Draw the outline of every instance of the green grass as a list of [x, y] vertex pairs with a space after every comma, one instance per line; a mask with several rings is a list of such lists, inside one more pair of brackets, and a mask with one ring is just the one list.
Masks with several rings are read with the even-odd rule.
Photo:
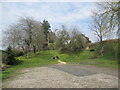
[[94, 54], [94, 53], [87, 51], [82, 51], [82, 52], [75, 54], [61, 54], [59, 55], [62, 61], [70, 63], [80, 63], [78, 62], [83, 61], [95, 55]]
[[[99, 57], [100, 58], [92, 59], [93, 62], [96, 62], [96, 64], [93, 64], [93, 65], [96, 65], [96, 66], [103, 66], [103, 67], [112, 67], [112, 68], [118, 68], [118, 63], [117, 60], [112, 60], [112, 59], [110, 60], [110, 59], [107, 59], [103, 57]], [[92, 64], [91, 65], [92, 65]]]
[[54, 52], [48, 51], [41, 51], [43, 52], [39, 52], [35, 54], [37, 55], [31, 54], [29, 59], [26, 59], [25, 56], [18, 57], [18, 59], [23, 61], [23, 63], [18, 65], [10, 66], [11, 67], [2, 72], [2, 78], [3, 80], [13, 76], [10, 75], [12, 75], [21, 69], [33, 67], [43, 66], [52, 64], [56, 64], [59, 62], [57, 60], [51, 59], [51, 56], [54, 56]]
[[62, 54], [58, 55], [60, 56], [62, 61], [69, 63], [79, 64], [77, 63], [82, 64], [92, 65], [99, 66], [110, 67], [114, 68], [118, 68], [118, 64], [117, 60], [113, 60], [112, 58], [110, 59], [105, 58], [107, 57], [100, 57], [100, 56], [96, 58], [92, 59], [91, 58], [95, 56], [94, 52], [90, 52], [89, 50], [86, 50], [82, 52], [77, 54]]
[[3, 71], [2, 75], [3, 80], [9, 78], [10, 76], [11, 78], [14, 72], [15, 74], [17, 70], [18, 71], [21, 69], [33, 67], [37, 67], [47, 65], [53, 64], [57, 64], [58, 63], [57, 60], [53, 59], [50, 58], [53, 56], [58, 55], [61, 61], [67, 62], [68, 63], [79, 64], [79, 63], [92, 65], [99, 66], [109, 67], [116, 68], [118, 67], [117, 62], [117, 61], [111, 59], [107, 59], [103, 57], [98, 57], [94, 59], [92, 59], [90, 58], [95, 56], [94, 52], [90, 52], [89, 50], [86, 50], [76, 54], [68, 54], [66, 53], [62, 54], [55, 50], [47, 50], [49, 51], [45, 51], [37, 52], [36, 55], [32, 54], [30, 55], [30, 59], [26, 59], [25, 56], [19, 57], [18, 58], [19, 60], [23, 60], [23, 63], [18, 65], [12, 66], [6, 70], [4, 71]]

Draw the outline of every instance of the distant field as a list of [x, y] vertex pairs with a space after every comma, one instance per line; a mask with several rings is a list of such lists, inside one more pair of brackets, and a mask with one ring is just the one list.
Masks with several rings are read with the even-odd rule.
[[32, 54], [30, 55], [30, 59], [26, 59], [25, 56], [19, 57], [18, 58], [18, 59], [23, 61], [23, 63], [19, 65], [12, 66], [6, 70], [2, 72], [3, 78], [2, 76], [3, 80], [8, 78], [11, 77], [12, 74], [21, 69], [33, 67], [37, 67], [47, 65], [53, 64], [57, 64], [59, 62], [56, 60], [51, 58], [51, 57], [56, 55], [59, 56], [60, 60], [68, 63], [81, 64], [86, 64], [100, 66], [109, 67], [116, 68], [118, 67], [117, 62], [116, 60], [109, 59], [103, 58], [105, 57], [100, 57], [92, 59], [90, 58], [93, 58], [95, 56], [94, 52], [90, 52], [89, 50], [86, 50], [76, 54], [65, 54], [67, 53], [62, 54], [55, 50], [49, 50], [45, 51], [37, 52], [36, 55]]

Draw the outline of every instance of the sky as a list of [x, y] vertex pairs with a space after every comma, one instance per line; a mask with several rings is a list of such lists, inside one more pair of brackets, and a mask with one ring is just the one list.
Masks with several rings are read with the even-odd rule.
[[[51, 26], [51, 28], [54, 32], [55, 29], [60, 29], [61, 27], [61, 25], [66, 25], [68, 27], [72, 27], [77, 26], [83, 34], [84, 34], [93, 42], [97, 41], [96, 37], [94, 37], [93, 33], [90, 29], [89, 27], [90, 27], [92, 21], [91, 20], [92, 12], [97, 8], [95, 2], [73, 2], [73, 0], [69, 0], [69, 2], [63, 2], [65, 1], [57, 2], [56, 2], [53, 0], [50, 2], [46, 2], [43, 0], [41, 0], [45, 2], [37, 2], [39, 0], [34, 0], [34, 2], [30, 2], [31, 0], [30, 1], [26, 0], [26, 2], [21, 2], [21, 0], [11, 0], [11, 2], [8, 1], [10, 0], [5, 0], [0, 3], [1, 8], [0, 9], [0, 37], [2, 37], [2, 30], [5, 30], [9, 25], [16, 24], [22, 16], [23, 17], [30, 17], [34, 18], [34, 19], [42, 22], [44, 19], [48, 20]], [[94, 1], [96, 0], [92, 0]]]
[[[90, 34], [91, 30], [89, 29], [89, 25], [91, 22], [91, 18], [92, 12], [96, 7], [94, 2], [6, 2], [2, 3], [2, 16], [0, 14], [0, 17], [2, 17], [0, 20], [2, 19], [2, 24], [0, 24], [0, 28], [1, 26], [3, 30], [4, 29], [10, 25], [17, 23], [21, 16], [22, 17], [31, 17], [37, 20], [42, 22], [44, 19], [48, 20], [51, 25], [51, 29], [53, 30], [58, 29], [62, 26], [60, 25], [66, 25], [68, 27], [76, 26], [79, 27], [81, 32], [87, 36], [90, 37], [91, 33]], [[90, 39], [93, 41], [95, 41], [92, 38]]]

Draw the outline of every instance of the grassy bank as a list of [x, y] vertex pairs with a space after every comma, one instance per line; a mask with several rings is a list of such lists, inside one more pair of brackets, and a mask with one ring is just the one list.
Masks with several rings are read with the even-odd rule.
[[52, 64], [56, 64], [59, 62], [57, 60], [53, 59], [51, 59], [51, 56], [55, 55], [52, 53], [48, 53], [52, 51], [47, 52], [43, 51], [41, 52], [36, 53], [36, 55], [32, 54], [31, 54], [29, 59], [25, 59], [27, 58], [24, 56], [18, 57], [18, 59], [23, 61], [23, 63], [22, 64], [10, 66], [10, 68], [9, 68], [4, 71], [3, 70], [2, 77], [3, 80], [8, 78], [13, 76], [10, 76], [21, 69], [34, 67], [38, 67]]
[[105, 58], [107, 57], [103, 57], [97, 56], [96, 58], [96, 54], [95, 56], [94, 52], [90, 52], [89, 50], [86, 50], [82, 52], [77, 54], [60, 54], [61, 60], [68, 63], [81, 64], [93, 65], [97, 66], [101, 66], [108, 67], [117, 68], [118, 67], [118, 63], [117, 60], [109, 59]]
[[21, 70], [19, 69], [34, 67], [45, 66], [43, 65], [57, 64], [58, 62], [57, 60], [53, 59], [51, 59], [51, 57], [56, 55], [59, 56], [60, 60], [68, 63], [78, 64], [82, 64], [93, 65], [100, 66], [109, 67], [116, 68], [118, 67], [117, 62], [116, 60], [109, 59], [103, 58], [105, 57], [100, 57], [94, 58], [95, 55], [94, 52], [90, 52], [89, 50], [86, 50], [76, 54], [68, 54], [66, 53], [62, 54], [55, 50], [47, 50], [49, 51], [45, 51], [37, 52], [36, 55], [32, 54], [31, 54], [29, 59], [26, 59], [25, 56], [19, 57], [18, 58], [18, 59], [23, 61], [23, 63], [19, 65], [13, 66], [12, 66], [6, 70], [4, 71], [3, 72], [3, 80], [8, 78], [12, 76], [11, 75], [17, 71]]

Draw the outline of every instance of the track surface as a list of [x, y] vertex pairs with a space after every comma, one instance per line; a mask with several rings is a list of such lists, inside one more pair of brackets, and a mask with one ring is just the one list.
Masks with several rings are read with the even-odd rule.
[[87, 65], [81, 65], [69, 64], [63, 65], [65, 64], [57, 64], [59, 65], [54, 65], [50, 66], [50, 67], [61, 70], [74, 75], [79, 76], [86, 76], [95, 74], [106, 73], [104, 74], [112, 75], [117, 77], [118, 75], [118, 70], [116, 69], [106, 68], [98, 67]]
[[14, 78], [3, 83], [3, 87], [8, 88], [117, 88], [118, 86], [118, 73], [117, 69], [107, 68], [98, 67], [86, 65], [64, 64], [66, 65], [60, 64], [56, 64], [58, 65], [52, 65], [44, 67], [42, 67], [30, 68], [19, 71], [19, 74], [15, 77]]

